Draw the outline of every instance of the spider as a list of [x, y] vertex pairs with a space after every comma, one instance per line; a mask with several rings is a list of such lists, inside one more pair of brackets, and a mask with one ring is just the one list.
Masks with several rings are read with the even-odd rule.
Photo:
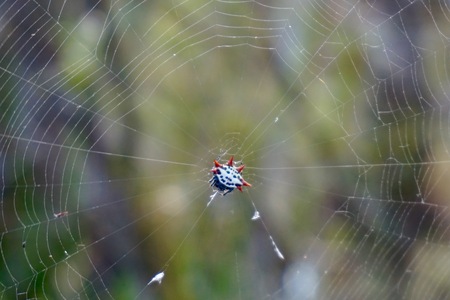
[[233, 164], [233, 155], [227, 164], [221, 164], [216, 160], [214, 160], [215, 167], [210, 171], [213, 173], [213, 177], [209, 181], [210, 185], [215, 188], [224, 196], [231, 192], [236, 188], [242, 192], [242, 186], [246, 186], [251, 187], [251, 184], [245, 181], [240, 173], [241, 173], [244, 168], [244, 164], [236, 168]]

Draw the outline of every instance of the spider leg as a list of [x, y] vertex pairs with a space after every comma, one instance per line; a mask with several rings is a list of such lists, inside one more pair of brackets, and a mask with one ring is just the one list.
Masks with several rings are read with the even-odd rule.
[[227, 189], [225, 193], [223, 193], [223, 197], [224, 196], [233, 191], [233, 189]]

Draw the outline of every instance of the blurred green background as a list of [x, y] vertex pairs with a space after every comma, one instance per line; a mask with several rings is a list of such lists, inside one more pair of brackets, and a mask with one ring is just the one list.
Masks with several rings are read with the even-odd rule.
[[[1, 231], [0, 296], [6, 299], [109, 299], [425, 299], [450, 298], [448, 231], [448, 187], [449, 136], [447, 55], [450, 11], [443, 1], [227, 1], [4, 1], [0, 5], [0, 85]], [[237, 164], [245, 163], [244, 178], [254, 186], [217, 198], [206, 208], [213, 192], [208, 182], [214, 158], [224, 162], [234, 155]], [[149, 281], [159, 272], [166, 273], [161, 285]], [[286, 258], [278, 259], [271, 238]], [[263, 220], [251, 221], [255, 208]]]

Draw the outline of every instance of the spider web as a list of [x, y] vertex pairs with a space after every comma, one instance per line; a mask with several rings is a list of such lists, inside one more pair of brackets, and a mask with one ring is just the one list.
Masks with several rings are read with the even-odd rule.
[[[0, 221], [0, 296], [5, 299], [385, 299], [442, 299], [450, 297], [448, 186], [449, 179], [449, 109], [447, 57], [449, 41], [450, 5], [446, 0], [432, 1], [392, 0], [376, 1], [263, 1], [20, 1], [4, 0], [0, 5]], [[246, 166], [242, 176], [253, 186], [221, 197], [209, 185], [214, 158], [224, 163], [231, 156]]]

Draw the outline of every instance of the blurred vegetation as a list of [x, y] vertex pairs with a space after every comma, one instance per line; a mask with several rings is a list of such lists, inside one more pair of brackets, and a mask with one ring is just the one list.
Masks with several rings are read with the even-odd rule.
[[[253, 299], [269, 298], [292, 299], [326, 298], [331, 299], [449, 297], [448, 275], [447, 216], [448, 106], [446, 65], [448, 20], [443, 7], [418, 1], [330, 2], [149, 1], [47, 1], [24, 2], [8, 0], [1, 5], [0, 86], [1, 230], [0, 294], [4, 299], [64, 298]], [[254, 187], [215, 199], [211, 206], [205, 207], [212, 192], [208, 182], [213, 159], [227, 160], [232, 155], [247, 165], [243, 175]], [[162, 285], [145, 286], [160, 271], [166, 272]], [[287, 259], [279, 261], [268, 236], [272, 236]], [[252, 200], [263, 217], [264, 223], [250, 221], [254, 211]]]

